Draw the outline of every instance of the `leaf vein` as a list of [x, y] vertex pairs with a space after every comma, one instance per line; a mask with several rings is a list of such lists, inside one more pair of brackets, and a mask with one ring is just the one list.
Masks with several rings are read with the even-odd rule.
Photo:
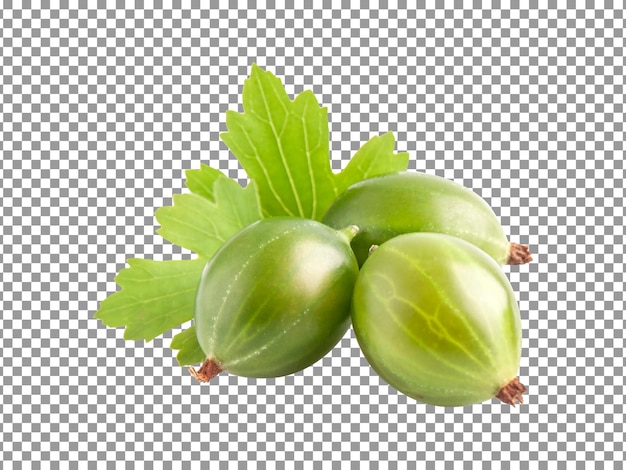
[[265, 92], [262, 87], [259, 87], [260, 94], [262, 98], [266, 112], [270, 120], [270, 127], [275, 138], [279, 152], [280, 160], [286, 172], [290, 187], [295, 199], [299, 215], [305, 217], [304, 211], [302, 205], [295, 183], [288, 164], [287, 163], [282, 141], [279, 137], [274, 121], [272, 119], [271, 112]]

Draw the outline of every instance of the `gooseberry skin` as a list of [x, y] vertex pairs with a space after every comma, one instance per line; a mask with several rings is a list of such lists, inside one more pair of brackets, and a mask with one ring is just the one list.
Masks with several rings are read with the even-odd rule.
[[[456, 237], [433, 233], [414, 233], [397, 236], [375, 249], [362, 267], [353, 295], [352, 322], [356, 337], [364, 355], [374, 370], [390, 385], [405, 394], [424, 403], [442, 406], [462, 406], [479, 403], [494, 397], [513, 381], [520, 386], [513, 391], [519, 401], [523, 387], [516, 379], [521, 353], [521, 330], [519, 310], [513, 290], [498, 264], [478, 248]], [[514, 400], [502, 400], [514, 405]]]
[[323, 217], [322, 222], [337, 229], [353, 223], [359, 227], [359, 232], [351, 243], [360, 266], [367, 260], [368, 250], [373, 245], [379, 245], [389, 239], [401, 234], [416, 232], [438, 232], [459, 237], [481, 248], [499, 264], [523, 264], [531, 260], [527, 247], [515, 244], [516, 248], [526, 250], [519, 260], [510, 260], [517, 255], [512, 253], [511, 246], [493, 210], [480, 196], [462, 185], [438, 176], [417, 172], [404, 171], [366, 179], [352, 185], [334, 201]]
[[195, 326], [199, 343], [213, 369], [247, 377], [277, 377], [297, 372], [316, 362], [332, 349], [346, 332], [350, 324], [350, 307], [352, 290], [358, 274], [358, 265], [350, 248], [348, 232], [336, 231], [318, 222], [301, 218], [275, 217], [256, 222], [229, 239], [205, 266], [197, 291], [195, 309]]

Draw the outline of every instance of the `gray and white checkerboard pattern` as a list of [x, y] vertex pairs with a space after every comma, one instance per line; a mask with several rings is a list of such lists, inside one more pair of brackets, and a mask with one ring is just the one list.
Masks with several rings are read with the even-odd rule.
[[[624, 1], [449, 1], [307, 2], [130, 1], [4, 1], [1, 15], [2, 286], [0, 467], [8, 468], [104, 468], [170, 468], [181, 462], [213, 468], [345, 468], [581, 468], [623, 468], [624, 454]], [[438, 408], [417, 403], [387, 386], [366, 364], [351, 331], [330, 354], [308, 370], [285, 378], [256, 380], [224, 375], [201, 387], [177, 364], [169, 345], [172, 333], [147, 344], [122, 340], [122, 329], [108, 329], [92, 318], [101, 300], [117, 289], [113, 279], [128, 258], [179, 259], [190, 255], [155, 236], [154, 209], [171, 204], [171, 196], [183, 190], [184, 170], [207, 163], [244, 182], [246, 177], [218, 136], [224, 128], [224, 111], [239, 107], [241, 87], [253, 61], [282, 77], [289, 94], [311, 88], [329, 112], [333, 166], [338, 170], [371, 135], [394, 130], [398, 149], [411, 152], [411, 168], [444, 176], [468, 186], [490, 202], [513, 240], [531, 244], [535, 262], [506, 270], [519, 298], [524, 332], [520, 377], [529, 387], [526, 404], [513, 409], [495, 401], [463, 408]]]

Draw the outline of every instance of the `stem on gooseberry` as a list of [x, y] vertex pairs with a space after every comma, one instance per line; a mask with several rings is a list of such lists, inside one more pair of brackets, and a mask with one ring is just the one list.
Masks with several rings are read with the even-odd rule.
[[526, 387], [516, 378], [510, 382], [506, 385], [500, 389], [496, 397], [503, 402], [515, 407], [516, 401], [523, 405], [522, 393], [528, 392], [527, 391]]
[[354, 225], [351, 225], [337, 231], [343, 235], [348, 242], [348, 243], [352, 241], [354, 237], [358, 234], [359, 230], [360, 230], [358, 226]]
[[528, 246], [515, 243], [511, 242], [509, 245], [509, 256], [507, 262], [508, 265], [519, 265], [528, 263], [532, 261], [533, 259]]
[[197, 370], [192, 367], [189, 368], [189, 372], [198, 382], [205, 383], [210, 381], [214, 377], [223, 371], [222, 370], [213, 359], [207, 358], [200, 368]]

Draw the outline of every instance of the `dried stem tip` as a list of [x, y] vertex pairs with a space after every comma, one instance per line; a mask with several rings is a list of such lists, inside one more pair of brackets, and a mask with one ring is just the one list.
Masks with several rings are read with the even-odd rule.
[[507, 261], [507, 265], [519, 265], [528, 263], [532, 261], [533, 259], [528, 246], [515, 243], [511, 242], [509, 248], [509, 257]]
[[501, 388], [496, 397], [503, 402], [515, 407], [516, 401], [522, 404], [523, 402], [522, 394], [528, 391], [525, 386], [519, 382], [518, 378], [515, 378], [505, 386]]
[[222, 369], [211, 359], [207, 358], [198, 371], [192, 367], [189, 368], [189, 373], [199, 382], [208, 382], [214, 377], [221, 373]]

